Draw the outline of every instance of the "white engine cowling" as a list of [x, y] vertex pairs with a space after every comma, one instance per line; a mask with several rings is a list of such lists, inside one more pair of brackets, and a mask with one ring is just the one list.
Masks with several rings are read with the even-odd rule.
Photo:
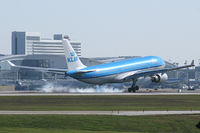
[[159, 73], [161, 74], [157, 74], [153, 76], [152, 77], [152, 82], [158, 83], [161, 82], [166, 82], [164, 81], [168, 80], [168, 76], [165, 72], [164, 74]]

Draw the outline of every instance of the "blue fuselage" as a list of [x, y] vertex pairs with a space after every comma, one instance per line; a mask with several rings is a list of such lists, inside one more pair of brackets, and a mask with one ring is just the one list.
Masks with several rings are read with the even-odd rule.
[[[165, 65], [165, 63], [161, 58], [154, 56], [145, 56], [147, 57], [142, 57], [130, 59], [123, 60], [110, 63], [101, 64], [99, 65], [91, 66], [78, 70], [68, 71], [67, 74], [68, 75], [74, 78], [79, 80], [90, 79], [106, 77], [113, 75], [118, 75], [124, 73], [141, 70], [145, 70], [155, 68], [160, 67]], [[89, 71], [91, 72], [83, 73], [82, 73], [78, 75], [75, 74], [80, 71]]]

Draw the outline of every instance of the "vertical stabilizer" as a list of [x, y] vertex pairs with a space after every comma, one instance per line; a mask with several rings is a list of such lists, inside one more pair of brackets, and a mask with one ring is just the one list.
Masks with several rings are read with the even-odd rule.
[[69, 70], [73, 70], [80, 69], [85, 67], [87, 66], [83, 65], [79, 58], [72, 47], [68, 39], [69, 39], [68, 37], [64, 37], [62, 41], [63, 42], [65, 57], [67, 63], [68, 69]]

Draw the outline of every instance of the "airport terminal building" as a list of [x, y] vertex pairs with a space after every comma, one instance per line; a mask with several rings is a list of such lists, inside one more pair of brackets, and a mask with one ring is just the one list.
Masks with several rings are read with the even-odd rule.
[[[44, 72], [27, 69], [21, 68], [15, 68], [11, 67], [7, 60], [19, 66], [41, 67], [48, 68], [56, 68], [67, 69], [67, 66], [64, 55], [64, 49], [62, 43], [63, 34], [54, 34], [52, 39], [41, 39], [41, 33], [35, 32], [21, 32], [13, 31], [12, 34], [12, 55], [0, 55], [0, 85], [14, 85], [16, 90], [33, 90], [39, 86], [44, 85], [49, 82], [64, 86], [68, 86], [73, 84], [77, 86], [88, 86], [88, 84], [78, 81], [69, 77], [67, 77], [63, 74], [57, 74], [48, 72]], [[200, 70], [197, 66], [196, 69], [190, 70], [191, 71], [185, 70], [174, 71], [168, 73], [169, 78], [174, 79], [182, 79], [185, 83], [189, 79], [196, 79], [196, 81], [200, 81]], [[117, 57], [110, 57], [92, 58], [88, 58], [80, 57], [80, 58], [84, 65], [90, 66], [99, 64], [112, 62], [125, 59], [132, 58], [136, 58], [139, 56], [121, 56]], [[73, 47], [78, 56], [81, 56], [81, 43], [77, 41], [71, 41]], [[170, 63], [166, 61], [166, 68], [175, 67], [175, 64]], [[142, 84], [144, 88], [146, 86]]]
[[[72, 85], [72, 81], [75, 85], [85, 86], [84, 85], [88, 86], [88, 84], [86, 84], [66, 76], [63, 74], [57, 74], [48, 72], [42, 72], [28, 69], [20, 68], [15, 68], [11, 67], [9, 63], [6, 61], [9, 61], [17, 65], [36, 67], [52, 68], [56, 68], [67, 69], [67, 66], [64, 55], [41, 55], [37, 54], [35, 55], [18, 55], [0, 56], [0, 78], [1, 80], [0, 85], [4, 85], [8, 84], [17, 86], [19, 87], [15, 89], [19, 89], [24, 88], [18, 85], [19, 82], [25, 84], [25, 86], [32, 85], [34, 82], [35, 86], [40, 86], [45, 85], [46, 82], [49, 82], [59, 84], [63, 86], [68, 85]], [[107, 63], [124, 59], [131, 58], [138, 58], [136, 57], [128, 57], [124, 56], [126, 57], [118, 57], [92, 58], [88, 58], [80, 57], [80, 58], [83, 63], [84, 64], [88, 66], [96, 65], [104, 63]], [[176, 78], [177, 74], [176, 72], [171, 72], [167, 74], [171, 77]], [[165, 67], [173, 67], [174, 65], [167, 62]], [[30, 87], [27, 89], [34, 89], [34, 87]]]
[[[63, 55], [64, 53], [64, 49], [62, 43], [63, 34], [55, 34], [53, 35], [53, 39], [45, 39], [41, 38], [41, 33], [37, 32], [19, 32], [15, 31], [13, 32], [12, 33], [12, 55], [36, 55], [40, 54], [51, 55]], [[75, 41], [71, 41], [71, 44], [78, 56], [81, 56], [81, 42]]]

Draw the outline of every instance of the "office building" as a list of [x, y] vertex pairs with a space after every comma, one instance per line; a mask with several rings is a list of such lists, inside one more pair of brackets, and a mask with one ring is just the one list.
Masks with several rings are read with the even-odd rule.
[[[61, 34], [54, 34], [53, 39], [42, 39], [41, 37], [41, 33], [37, 32], [19, 32], [16, 31], [12, 32], [12, 55], [36, 55], [40, 54], [51, 55], [62, 55], [64, 54], [64, 50], [62, 42], [62, 39], [63, 35]], [[78, 56], [81, 56], [81, 42], [71, 41], [71, 44]]]

